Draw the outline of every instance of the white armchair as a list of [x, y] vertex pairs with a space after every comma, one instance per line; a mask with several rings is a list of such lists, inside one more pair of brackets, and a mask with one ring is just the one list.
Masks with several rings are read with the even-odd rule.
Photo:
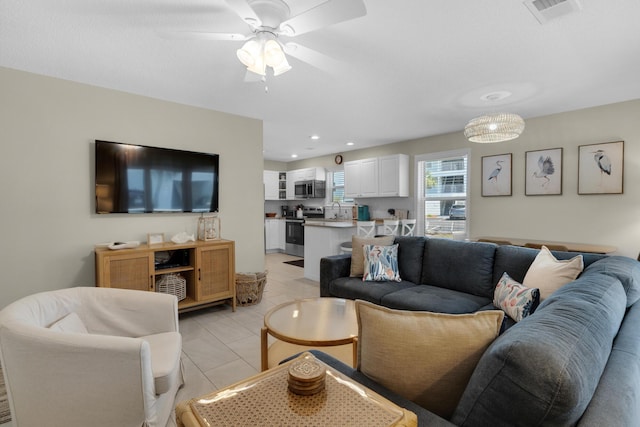
[[178, 329], [177, 299], [172, 295], [148, 292], [107, 288], [77, 287], [35, 294], [18, 300], [0, 311], [0, 354], [14, 427], [42, 425], [51, 426], [124, 426], [165, 427], [173, 409], [176, 393], [183, 383], [181, 360], [181, 338]]

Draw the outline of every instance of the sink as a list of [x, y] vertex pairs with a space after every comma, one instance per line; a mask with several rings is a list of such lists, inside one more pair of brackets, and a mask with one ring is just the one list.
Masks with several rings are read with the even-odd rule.
[[328, 222], [350, 222], [353, 220], [342, 218], [309, 218], [305, 220], [308, 221]]

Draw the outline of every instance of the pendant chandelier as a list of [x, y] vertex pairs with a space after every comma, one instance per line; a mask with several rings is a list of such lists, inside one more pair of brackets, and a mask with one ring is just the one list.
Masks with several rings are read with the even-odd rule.
[[266, 76], [266, 67], [268, 66], [272, 68], [275, 77], [290, 70], [292, 67], [289, 65], [282, 47], [274, 34], [266, 31], [261, 31], [254, 37], [245, 43], [242, 48], [237, 50], [237, 57], [247, 68], [247, 70], [262, 76]]
[[519, 115], [510, 113], [495, 113], [474, 118], [465, 126], [464, 135], [469, 141], [479, 143], [494, 143], [512, 140], [519, 137], [523, 131], [525, 126], [524, 120]]

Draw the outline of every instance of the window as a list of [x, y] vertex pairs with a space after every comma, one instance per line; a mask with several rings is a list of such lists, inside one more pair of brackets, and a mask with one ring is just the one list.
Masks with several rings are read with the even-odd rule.
[[332, 185], [331, 202], [348, 203], [354, 200], [349, 198], [345, 199], [344, 196], [344, 171], [335, 171], [331, 173], [332, 177]]
[[467, 234], [468, 202], [468, 149], [447, 152], [427, 154], [420, 156], [416, 156], [416, 195], [417, 217], [418, 221], [417, 230], [422, 230], [423, 234], [449, 238], [465, 238]]

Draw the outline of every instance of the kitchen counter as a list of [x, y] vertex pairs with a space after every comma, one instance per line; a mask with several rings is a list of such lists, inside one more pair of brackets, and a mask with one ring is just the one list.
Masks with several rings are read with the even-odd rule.
[[[305, 262], [304, 273], [304, 277], [312, 280], [319, 281], [320, 269], [320, 259], [327, 256], [341, 254], [340, 245], [345, 242], [351, 242], [353, 234], [356, 234], [357, 220], [332, 219], [306, 218], [304, 225], [305, 240], [304, 253]], [[384, 218], [373, 218], [378, 226], [382, 226]]]
[[[355, 227], [357, 224], [357, 220], [347, 219], [306, 219], [305, 226], [328, 227]], [[392, 218], [374, 218], [370, 221], [375, 221], [377, 225], [383, 225], [384, 221]]]
[[307, 220], [304, 225], [304, 236], [305, 240], [304, 251], [304, 277], [311, 280], [319, 281], [320, 271], [320, 259], [327, 256], [340, 254], [340, 244], [351, 240], [356, 231], [356, 226], [354, 221], [333, 221]]
[[351, 228], [356, 226], [355, 221], [349, 220], [343, 220], [339, 221], [333, 220], [306, 220], [304, 224], [305, 227], [319, 227], [342, 228]]

